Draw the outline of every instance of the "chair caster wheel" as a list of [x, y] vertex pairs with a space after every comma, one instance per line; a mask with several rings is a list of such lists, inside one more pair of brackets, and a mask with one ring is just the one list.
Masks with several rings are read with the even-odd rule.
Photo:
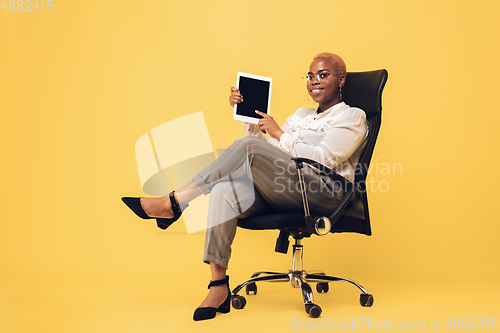
[[316, 318], [320, 316], [322, 312], [322, 309], [317, 305], [313, 303], [307, 303], [309, 304], [305, 304], [305, 308], [306, 312], [313, 318]]
[[317, 283], [316, 285], [316, 289], [318, 293], [323, 293], [321, 292], [327, 293], [329, 290], [329, 284], [327, 283]]
[[232, 295], [231, 298], [231, 303], [233, 308], [238, 309], [243, 309], [246, 304], [246, 299], [242, 296], [236, 295]]
[[370, 294], [361, 294], [360, 297], [360, 304], [364, 307], [370, 307], [373, 305], [374, 299], [372, 295]]
[[249, 292], [253, 292], [255, 296], [257, 293], [257, 285], [255, 283], [251, 283], [247, 285], [246, 286], [246, 294], [248, 295], [251, 293]]

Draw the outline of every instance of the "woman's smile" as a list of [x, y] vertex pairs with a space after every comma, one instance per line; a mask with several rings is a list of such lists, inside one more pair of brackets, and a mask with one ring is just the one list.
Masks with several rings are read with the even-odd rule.
[[316, 96], [322, 93], [324, 89], [323, 87], [314, 87], [310, 89], [310, 92], [314, 95]]

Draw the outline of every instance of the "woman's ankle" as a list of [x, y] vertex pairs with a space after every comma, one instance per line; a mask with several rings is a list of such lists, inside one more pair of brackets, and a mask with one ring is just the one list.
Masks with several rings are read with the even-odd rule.
[[192, 200], [193, 200], [202, 194], [203, 194], [194, 180], [192, 180], [185, 185], [174, 192], [174, 195], [177, 202], [181, 208], [181, 209], [187, 207]]
[[226, 278], [226, 273], [227, 269], [224, 267], [219, 265], [214, 262], [210, 262], [210, 266], [211, 272], [212, 281], [222, 280]]

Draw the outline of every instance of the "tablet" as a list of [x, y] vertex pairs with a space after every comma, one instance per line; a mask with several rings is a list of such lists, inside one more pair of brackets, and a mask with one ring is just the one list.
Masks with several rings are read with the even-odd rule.
[[272, 79], [265, 77], [241, 72], [237, 72], [237, 82], [236, 86], [243, 97], [243, 103], [235, 104], [234, 109], [233, 119], [240, 121], [256, 124], [262, 117], [254, 112], [257, 110], [269, 114], [270, 112], [271, 89], [272, 85]]

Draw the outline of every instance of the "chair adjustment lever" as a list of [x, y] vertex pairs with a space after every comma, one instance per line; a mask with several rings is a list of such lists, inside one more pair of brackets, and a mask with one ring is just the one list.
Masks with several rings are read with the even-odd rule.
[[278, 238], [276, 242], [275, 251], [280, 253], [287, 254], [288, 249], [289, 245], [289, 234], [287, 231], [281, 230]]

